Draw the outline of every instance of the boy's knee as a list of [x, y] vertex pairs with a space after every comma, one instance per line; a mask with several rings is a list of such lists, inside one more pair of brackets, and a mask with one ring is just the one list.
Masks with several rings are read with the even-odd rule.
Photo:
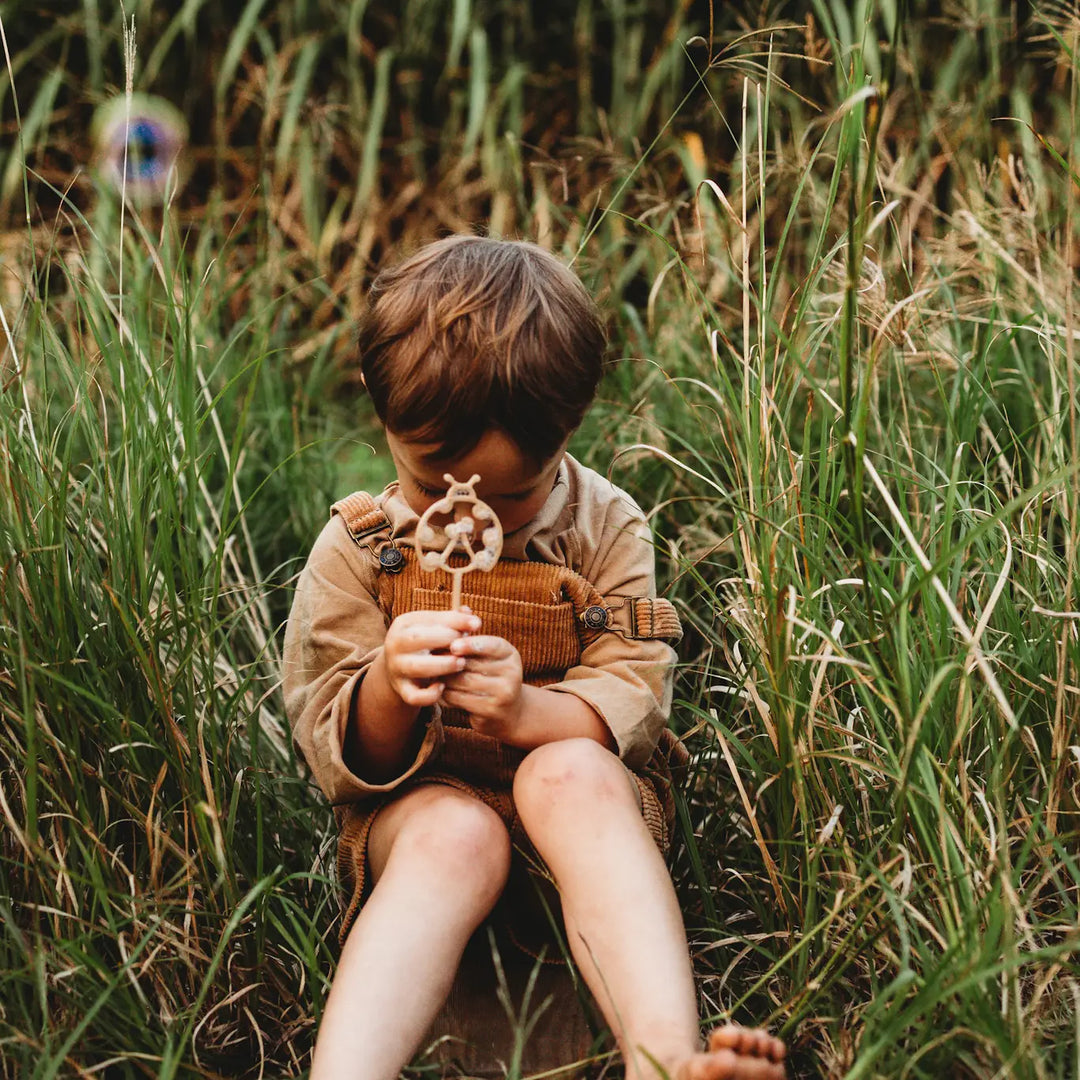
[[441, 874], [463, 884], [472, 881], [501, 889], [509, 873], [511, 848], [508, 831], [499, 816], [485, 804], [473, 798], [455, 796], [432, 799], [422, 814], [416, 815], [398, 836], [395, 846], [401, 845], [410, 850], [425, 864]]
[[593, 740], [585, 738], [574, 738], [549, 743], [535, 749], [523, 761], [516, 774], [514, 784], [515, 805], [526, 819], [532, 812], [547, 814], [556, 809], [567, 811], [586, 808], [601, 802], [634, 802], [635, 796], [625, 767], [617, 756]]

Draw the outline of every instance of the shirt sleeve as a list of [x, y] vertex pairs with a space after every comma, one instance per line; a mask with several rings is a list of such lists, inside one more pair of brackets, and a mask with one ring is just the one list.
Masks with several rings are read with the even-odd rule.
[[[616, 740], [619, 755], [630, 768], [642, 767], [655, 749], [671, 706], [675, 652], [664, 640], [633, 640], [609, 629], [583, 649], [579, 664], [569, 669], [562, 680], [546, 689], [573, 694], [589, 704], [602, 718]], [[580, 531], [583, 543], [581, 572], [606, 600], [626, 596], [642, 597], [655, 596], [655, 560], [650, 531], [641, 511], [625, 496], [610, 505], [601, 522], [586, 522]]]
[[345, 760], [345, 734], [354, 717], [359, 685], [382, 647], [387, 623], [377, 601], [375, 559], [366, 559], [352, 541], [339, 517], [334, 515], [322, 531], [299, 578], [285, 634], [283, 661], [283, 694], [295, 744], [327, 798], [334, 804], [358, 801], [373, 794], [390, 791], [414, 773], [438, 750], [442, 735], [441, 724], [433, 713], [414, 758], [399, 776], [381, 784], [364, 780], [362, 762]]

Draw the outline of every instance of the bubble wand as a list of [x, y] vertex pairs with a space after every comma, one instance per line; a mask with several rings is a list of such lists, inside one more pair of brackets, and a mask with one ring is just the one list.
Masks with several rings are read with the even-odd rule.
[[[475, 486], [481, 477], [474, 473], [468, 482], [460, 483], [448, 473], [443, 477], [449, 485], [446, 495], [431, 505], [420, 518], [416, 531], [414, 544], [422, 569], [432, 571], [442, 568], [452, 577], [451, 609], [460, 610], [463, 576], [475, 570], [489, 572], [495, 567], [502, 550], [503, 534], [501, 525], [493, 510], [476, 495]], [[444, 547], [439, 548], [439, 532], [431, 523], [432, 517], [453, 516], [459, 503], [470, 507], [471, 512], [442, 526], [441, 532], [446, 541]], [[456, 554], [465, 554], [469, 559], [465, 564], [451, 565], [450, 558]], [[473, 542], [479, 529], [479, 548]]]

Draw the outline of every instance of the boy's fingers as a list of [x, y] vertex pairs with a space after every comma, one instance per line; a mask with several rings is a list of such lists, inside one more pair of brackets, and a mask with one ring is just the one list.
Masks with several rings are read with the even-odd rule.
[[464, 658], [447, 654], [409, 653], [398, 658], [397, 665], [400, 674], [406, 678], [416, 680], [443, 677], [462, 671], [465, 663]]
[[423, 707], [435, 704], [443, 693], [444, 687], [442, 683], [435, 683], [422, 687], [412, 682], [407, 682], [400, 687], [399, 695], [406, 704], [415, 707]]
[[473, 633], [481, 629], [481, 621], [479, 617], [473, 614], [470, 608], [463, 608], [458, 610], [437, 611], [429, 613], [439, 622], [465, 633]]
[[467, 670], [449, 675], [445, 680], [447, 689], [457, 693], [468, 693], [475, 696], [486, 697], [491, 696], [490, 691], [494, 688], [492, 679], [484, 675]]
[[442, 700], [444, 704], [452, 708], [460, 709], [471, 714], [484, 715], [486, 710], [491, 708], [489, 700], [474, 694], [455, 691], [447, 687], [442, 693]]
[[496, 636], [475, 635], [455, 639], [449, 646], [450, 650], [454, 655], [480, 657], [487, 659], [502, 659], [512, 655], [514, 648], [510, 643], [503, 638]]
[[457, 610], [431, 611], [424, 610], [407, 613], [395, 620], [403, 631], [407, 629], [411, 630], [417, 627], [427, 627], [442, 626], [463, 633], [474, 633], [481, 628], [481, 620], [468, 609]]
[[426, 624], [406, 627], [400, 630], [396, 636], [399, 647], [406, 652], [413, 653], [446, 649], [455, 641], [460, 639], [463, 632], [449, 626], [433, 624]]

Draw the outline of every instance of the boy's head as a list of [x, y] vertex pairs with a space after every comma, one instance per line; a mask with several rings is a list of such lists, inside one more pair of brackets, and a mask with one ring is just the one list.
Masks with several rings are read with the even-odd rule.
[[487, 432], [498, 432], [509, 438], [538, 469], [560, 452], [594, 397], [601, 374], [605, 341], [602, 324], [594, 303], [576, 276], [548, 252], [531, 243], [457, 235], [431, 244], [376, 278], [358, 337], [362, 375], [380, 419], [396, 439], [422, 448], [431, 463], [455, 461], [473, 450]]

